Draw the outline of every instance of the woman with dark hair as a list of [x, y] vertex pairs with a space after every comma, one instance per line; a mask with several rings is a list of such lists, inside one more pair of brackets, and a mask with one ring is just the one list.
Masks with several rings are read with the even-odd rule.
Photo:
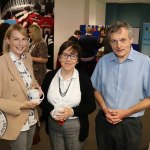
[[95, 102], [92, 85], [89, 76], [82, 71], [78, 71], [75, 67], [78, 62], [80, 58], [80, 47], [78, 44], [71, 41], [65, 41], [61, 46], [59, 50], [58, 57], [61, 67], [60, 69], [48, 72], [42, 84], [42, 88], [45, 94], [45, 98], [40, 106], [45, 112], [47, 131], [49, 135], [51, 143], [52, 150], [82, 150], [85, 140], [88, 136], [89, 125], [88, 118], [88, 114], [94, 111], [96, 106], [95, 107]]

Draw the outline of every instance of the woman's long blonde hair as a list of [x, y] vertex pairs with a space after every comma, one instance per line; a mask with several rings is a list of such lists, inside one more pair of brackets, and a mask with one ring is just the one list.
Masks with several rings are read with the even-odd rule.
[[[10, 26], [7, 30], [4, 37], [3, 44], [3, 53], [8, 53], [10, 49], [10, 47], [8, 43], [7, 44], [7, 39], [10, 39], [13, 31], [16, 31], [14, 30], [18, 31], [24, 36], [28, 38], [28, 34], [26, 30], [22, 25], [18, 24], [14, 24]], [[28, 51], [29, 49], [28, 45], [27, 48], [25, 51]]]
[[32, 36], [33, 43], [34, 41], [35, 43], [40, 41], [43, 40], [42, 36], [42, 32], [41, 28], [37, 25], [34, 24], [29, 26], [29, 30], [32, 30], [32, 34], [31, 32]]

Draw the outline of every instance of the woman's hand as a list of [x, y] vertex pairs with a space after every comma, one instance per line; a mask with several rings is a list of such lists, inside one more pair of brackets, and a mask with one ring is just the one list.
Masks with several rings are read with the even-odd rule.
[[70, 107], [65, 107], [65, 114], [66, 118], [68, 118], [74, 115], [74, 112], [72, 108]]
[[34, 109], [38, 104], [39, 106], [39, 103], [35, 101], [31, 101], [33, 100], [29, 101], [24, 101], [21, 106], [20, 109]]
[[55, 112], [54, 119], [58, 121], [64, 121], [68, 118], [72, 116], [73, 116], [74, 113], [72, 109], [73, 108], [67, 107], [63, 108], [62, 110], [62, 108], [57, 110], [56, 108]]

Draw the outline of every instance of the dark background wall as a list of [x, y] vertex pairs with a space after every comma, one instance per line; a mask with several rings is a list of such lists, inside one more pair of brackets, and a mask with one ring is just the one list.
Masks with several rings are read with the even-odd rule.
[[106, 5], [106, 20], [105, 24], [108, 25], [112, 24], [113, 22], [118, 20], [122, 21], [126, 21], [129, 22], [132, 27], [136, 27], [140, 28], [140, 34], [139, 45], [141, 49], [142, 30], [143, 23], [150, 23], [150, 4], [133, 3], [122, 4], [114, 3], [110, 3]]

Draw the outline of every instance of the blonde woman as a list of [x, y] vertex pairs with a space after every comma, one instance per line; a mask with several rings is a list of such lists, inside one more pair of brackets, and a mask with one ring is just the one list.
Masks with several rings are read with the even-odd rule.
[[41, 85], [44, 78], [46, 74], [46, 64], [48, 60], [48, 48], [46, 43], [42, 37], [42, 32], [41, 28], [37, 25], [31, 25], [29, 28], [29, 35], [32, 41], [32, 42], [30, 46], [30, 50], [29, 50], [32, 57], [33, 63], [34, 74], [36, 79], [40, 85]]
[[33, 87], [37, 87], [40, 89], [33, 75], [32, 60], [30, 54], [26, 51], [28, 51], [28, 35], [26, 31], [20, 24], [15, 24], [10, 26], [6, 32], [3, 43], [3, 54], [0, 58], [0, 101], [1, 109], [5, 116], [7, 121], [6, 124], [6, 130], [1, 137], [3, 139], [10, 140], [9, 142], [12, 150], [30, 150], [31, 148], [33, 136], [35, 131], [35, 127], [38, 122], [38, 116], [36, 108], [38, 104], [37, 102], [29, 101], [28, 96], [28, 90]]

